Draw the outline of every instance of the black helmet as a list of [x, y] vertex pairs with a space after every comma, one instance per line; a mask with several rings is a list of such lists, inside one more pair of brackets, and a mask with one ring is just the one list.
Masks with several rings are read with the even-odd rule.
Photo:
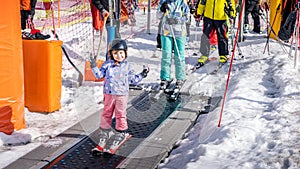
[[123, 50], [127, 51], [127, 44], [125, 40], [119, 39], [114, 39], [114, 40], [110, 42], [109, 47], [109, 52], [111, 52], [113, 50]]
[[110, 55], [110, 59], [113, 60], [114, 60], [114, 59], [111, 53], [114, 50], [124, 50], [125, 52], [125, 56], [127, 59], [127, 44], [125, 40], [119, 39], [115, 39], [113, 40], [109, 43], [108, 50]]

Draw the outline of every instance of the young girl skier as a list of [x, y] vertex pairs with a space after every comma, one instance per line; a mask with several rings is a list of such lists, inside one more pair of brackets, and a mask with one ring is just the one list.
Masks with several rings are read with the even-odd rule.
[[161, 89], [166, 89], [169, 85], [171, 79], [170, 72], [171, 74], [172, 53], [172, 49], [174, 49], [175, 76], [177, 81], [176, 82], [176, 87], [181, 87], [183, 83], [186, 79], [185, 66], [185, 59], [184, 55], [186, 39], [187, 36], [186, 25], [189, 21], [190, 16], [190, 12], [189, 7], [185, 0], [162, 0], [158, 8], [158, 18], [162, 19], [161, 32], [161, 42], [162, 50], [161, 69], [160, 73], [161, 85]]
[[[104, 84], [103, 88], [104, 96], [104, 106], [100, 121], [100, 140], [98, 146], [95, 148], [99, 151], [103, 151], [105, 149], [112, 151], [125, 141], [130, 135], [126, 132], [128, 128], [126, 116], [126, 111], [128, 99], [129, 88], [129, 84], [138, 84], [142, 79], [146, 77], [149, 71], [149, 67], [145, 67], [143, 71], [139, 74], [135, 74], [135, 72], [131, 66], [126, 59], [127, 57], [127, 45], [125, 40], [115, 39], [110, 43], [108, 48], [110, 56], [110, 60], [105, 61], [101, 67], [97, 68], [95, 59], [91, 58], [90, 60], [93, 73], [96, 78], [100, 79], [104, 77]], [[112, 119], [114, 113], [116, 121], [115, 132], [112, 132]], [[108, 145], [111, 147], [104, 147], [109, 139], [113, 140], [111, 145]]]

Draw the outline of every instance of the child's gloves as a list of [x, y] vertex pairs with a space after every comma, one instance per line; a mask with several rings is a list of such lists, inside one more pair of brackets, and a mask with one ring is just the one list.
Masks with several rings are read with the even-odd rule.
[[90, 64], [91, 69], [92, 68], [97, 67], [96, 60], [94, 57], [90, 56], [90, 60], [89, 58]]
[[148, 66], [143, 65], [143, 72], [142, 70], [141, 74], [143, 77], [143, 78], [147, 77], [147, 73], [148, 74], [150, 70]]

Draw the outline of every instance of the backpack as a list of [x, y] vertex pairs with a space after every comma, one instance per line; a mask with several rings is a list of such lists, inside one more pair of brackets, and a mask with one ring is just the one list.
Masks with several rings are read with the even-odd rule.
[[281, 40], [286, 41], [290, 39], [294, 31], [296, 20], [296, 11], [294, 11], [290, 13], [287, 18], [285, 22], [280, 28], [279, 33], [278, 31], [278, 36]]

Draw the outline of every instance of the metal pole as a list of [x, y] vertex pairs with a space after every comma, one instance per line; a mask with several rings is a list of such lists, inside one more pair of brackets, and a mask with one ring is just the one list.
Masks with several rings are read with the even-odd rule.
[[[113, 17], [114, 19], [113, 14], [113, 4], [116, 4], [112, 2], [114, 1], [112, 0], [108, 0], [109, 4], [110, 23], [108, 27], [107, 28], [107, 52], [108, 50], [108, 46], [111, 41], [115, 39], [115, 26], [113, 24], [114, 20]], [[106, 60], [109, 60], [108, 53], [106, 53]]]
[[150, 34], [150, 18], [151, 12], [150, 14], [151, 10], [151, 0], [148, 0], [148, 10], [147, 23], [147, 33]]
[[110, 19], [110, 25], [108, 26], [113, 26], [113, 7], [112, 9], [113, 5], [112, 0], [108, 0], [109, 4], [109, 11], [110, 17], [109, 15]]

